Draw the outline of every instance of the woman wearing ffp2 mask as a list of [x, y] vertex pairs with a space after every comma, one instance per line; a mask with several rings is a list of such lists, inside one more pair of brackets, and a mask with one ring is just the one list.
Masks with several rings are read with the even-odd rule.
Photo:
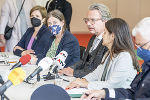
[[49, 13], [46, 21], [49, 28], [50, 34], [52, 35], [49, 40], [50, 40], [49, 43], [49, 48], [48, 46], [46, 56], [51, 57], [51, 58], [56, 56], [57, 55], [63, 50], [67, 52], [68, 54], [68, 56], [65, 61], [66, 65], [65, 67], [67, 67], [74, 64], [75, 63], [80, 60], [80, 50], [78, 41], [66, 28], [66, 23], [64, 17], [64, 15], [58, 10], [54, 10]]
[[[47, 41], [49, 38], [47, 37], [51, 36], [48, 34], [50, 33], [46, 25], [44, 25], [45, 20], [47, 15], [47, 12], [45, 8], [40, 6], [37, 6], [33, 7], [30, 11], [30, 16], [32, 27], [28, 28], [26, 32], [18, 43], [15, 47], [14, 50], [14, 54], [18, 56], [23, 56], [27, 54], [31, 54], [33, 57], [31, 58], [37, 58], [35, 57], [41, 56], [42, 52], [44, 52], [45, 48], [44, 50], [46, 43], [47, 45]], [[41, 45], [39, 45], [40, 42], [44, 43]], [[35, 54], [36, 56], [34, 56]]]

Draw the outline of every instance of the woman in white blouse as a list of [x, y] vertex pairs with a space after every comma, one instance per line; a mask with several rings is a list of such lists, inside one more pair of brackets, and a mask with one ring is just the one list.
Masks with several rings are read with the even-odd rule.
[[90, 73], [81, 79], [78, 78], [70, 84], [67, 88], [68, 89], [79, 87], [84, 87], [89, 89], [93, 89], [112, 88], [129, 88], [132, 81], [137, 73], [138, 67], [138, 65], [136, 57], [134, 51], [134, 46], [132, 40], [132, 38], [129, 32], [129, 28], [127, 24], [123, 19], [117, 18], [113, 18], [105, 23], [105, 31], [103, 35], [103, 45], [104, 45], [109, 49], [108, 51], [103, 58], [103, 60], [101, 64], [91, 73]]

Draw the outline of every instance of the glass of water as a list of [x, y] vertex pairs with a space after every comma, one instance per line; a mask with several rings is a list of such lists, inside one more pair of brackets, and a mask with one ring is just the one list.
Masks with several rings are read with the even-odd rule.
[[55, 85], [62, 86], [63, 79], [62, 79], [61, 75], [57, 74], [55, 74], [55, 78], [54, 83]]

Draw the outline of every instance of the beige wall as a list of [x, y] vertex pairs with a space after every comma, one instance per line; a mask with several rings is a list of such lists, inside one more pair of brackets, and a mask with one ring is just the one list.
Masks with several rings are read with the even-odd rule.
[[131, 29], [132, 29], [137, 22], [143, 18], [146, 17], [150, 16], [150, 13], [149, 9], [150, 9], [149, 3], [150, 5], [150, 0], [67, 0], [70, 1], [72, 4], [73, 10], [73, 14], [71, 24], [71, 30], [73, 33], [84, 32], [82, 33], [88, 32], [88, 31], [85, 24], [82, 19], [86, 16], [88, 8], [89, 5], [95, 2], [98, 3], [102, 3], [108, 6], [110, 9], [112, 13], [113, 17], [119, 17], [124, 19], [128, 22]]
[[38, 6], [39, 5], [45, 7], [46, 6], [46, 2], [49, 0], [34, 0]]
[[82, 32], [86, 32], [88, 31], [86, 25], [83, 21], [83, 18], [86, 17], [89, 5], [93, 3], [101, 3], [105, 4], [110, 7], [112, 12], [113, 12], [113, 16], [117, 16], [115, 15], [116, 13], [116, 0], [67, 0], [70, 1], [72, 3], [73, 11], [72, 19], [71, 24], [71, 30], [73, 33]]
[[1, 8], [5, 0], [0, 0], [0, 16], [1, 14]]
[[[72, 20], [71, 23], [71, 30], [73, 33], [84, 32], [82, 33], [88, 32], [87, 28], [84, 22], [83, 23], [83, 18], [86, 17], [88, 9], [88, 6], [93, 3], [102, 3], [108, 6], [110, 9], [112, 13], [113, 17], [119, 17], [124, 19], [128, 22], [130, 27], [133, 28], [136, 23], [140, 20], [145, 17], [150, 16], [150, 8], [149, 3], [150, 5], [150, 0], [67, 0], [72, 4], [73, 10]], [[2, 5], [4, 0], [0, 0], [0, 9]], [[37, 1], [41, 1], [39, 0], [34, 0]], [[47, 0], [44, 0], [45, 1]]]

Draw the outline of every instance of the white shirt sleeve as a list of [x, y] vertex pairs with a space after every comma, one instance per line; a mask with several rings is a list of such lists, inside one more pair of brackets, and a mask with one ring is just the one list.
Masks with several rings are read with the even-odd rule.
[[110, 64], [114, 65], [109, 67], [114, 67], [113, 70], [106, 74], [109, 74], [107, 80], [105, 81], [100, 81], [100, 78], [98, 82], [97, 80], [95, 79], [99, 77], [95, 74], [101, 73], [100, 70], [96, 70], [98, 71], [92, 75], [91, 73], [90, 78], [91, 80], [93, 76], [94, 80], [94, 81], [89, 82], [88, 87], [88, 89], [95, 89], [110, 88], [110, 89], [113, 88], [129, 88], [131, 83], [134, 78], [136, 74], [136, 70], [134, 68], [132, 63], [132, 59], [129, 53], [123, 53], [114, 59], [116, 60], [112, 63]]
[[115, 98], [115, 90], [113, 89], [109, 89], [109, 97], [111, 98]]

